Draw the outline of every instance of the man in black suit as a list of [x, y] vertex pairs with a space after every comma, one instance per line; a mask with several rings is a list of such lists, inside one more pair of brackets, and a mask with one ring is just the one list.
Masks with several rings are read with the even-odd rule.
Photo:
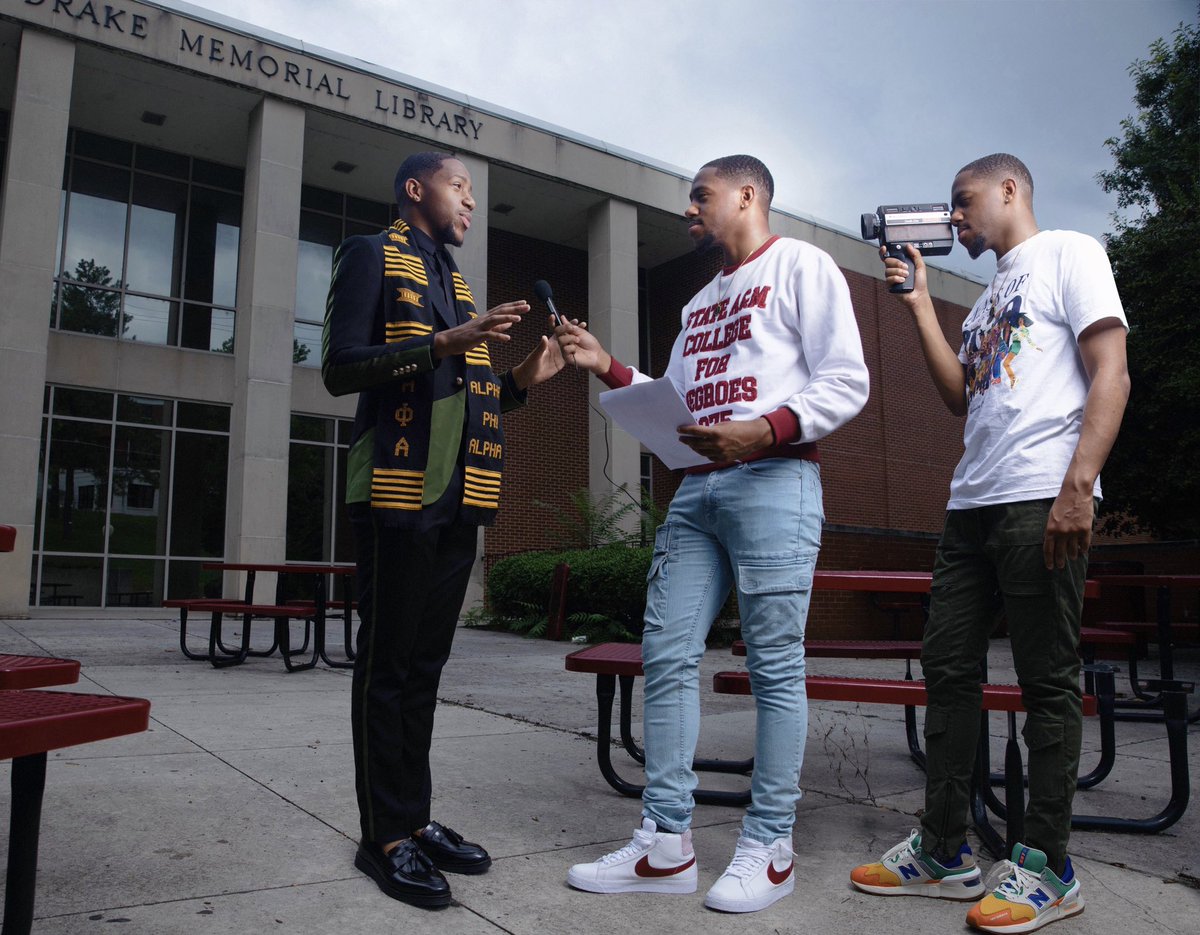
[[360, 626], [352, 685], [352, 720], [357, 794], [363, 835], [354, 862], [392, 898], [433, 909], [450, 903], [450, 887], [441, 872], [482, 873], [491, 865], [487, 852], [431, 818], [430, 744], [440, 673], [447, 660], [476, 552], [478, 526], [492, 524], [499, 505], [503, 455], [502, 411], [524, 403], [528, 387], [548, 379], [563, 366], [557, 343], [546, 338], [514, 369], [497, 377], [490, 366], [489, 343], [510, 341], [509, 330], [530, 308], [525, 301], [508, 302], [477, 315], [471, 291], [445, 247], [461, 246], [475, 207], [469, 172], [461, 161], [442, 153], [419, 153], [406, 159], [394, 181], [400, 218], [381, 235], [349, 237], [336, 252], [323, 339], [322, 376], [331, 394], [360, 393], [347, 470], [347, 504], [355, 535]]

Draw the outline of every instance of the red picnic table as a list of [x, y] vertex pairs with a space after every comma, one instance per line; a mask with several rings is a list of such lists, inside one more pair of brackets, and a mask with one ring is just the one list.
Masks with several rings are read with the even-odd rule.
[[[355, 566], [348, 564], [310, 563], [205, 562], [202, 569], [226, 572], [244, 572], [246, 577], [244, 599], [165, 600], [164, 606], [179, 606], [181, 614], [181, 649], [188, 658], [207, 659], [216, 667], [238, 664], [248, 656], [270, 655], [278, 645], [289, 671], [311, 668], [320, 659], [333, 668], [353, 667], [354, 651], [352, 645], [353, 602], [348, 582], [355, 572]], [[186, 616], [189, 609], [212, 613], [208, 653], [194, 653], [185, 646]], [[330, 659], [326, 646], [326, 623], [329, 609], [339, 606], [343, 609], [345, 660]], [[313, 602], [284, 603], [281, 599], [282, 578], [285, 574], [312, 577], [314, 594]], [[290, 618], [312, 619], [313, 650], [310, 661], [298, 664], [292, 663], [292, 657], [306, 652], [308, 644], [307, 625], [304, 645], [294, 652], [290, 647], [290, 635], [287, 623]], [[249, 650], [249, 621], [256, 616], [274, 618], [276, 622], [272, 646], [266, 651]], [[231, 650], [222, 643], [219, 620], [225, 613], [243, 616], [242, 646]], [[274, 605], [259, 605], [254, 602], [254, 588], [257, 573], [273, 573], [280, 576]], [[340, 603], [330, 601], [327, 579], [335, 575], [342, 580], [342, 599]]]

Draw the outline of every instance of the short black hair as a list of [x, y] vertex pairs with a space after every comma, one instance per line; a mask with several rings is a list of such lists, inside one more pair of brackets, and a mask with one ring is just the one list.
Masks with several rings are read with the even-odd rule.
[[718, 177], [752, 184], [761, 196], [765, 197], [765, 204], [769, 209], [774, 193], [774, 183], [772, 175], [764, 163], [755, 157], [743, 154], [738, 154], [713, 159], [701, 168], [713, 168]]
[[397, 172], [394, 183], [394, 192], [397, 204], [402, 206], [409, 203], [406, 187], [406, 181], [413, 178], [425, 184], [431, 176], [440, 170], [445, 161], [454, 157], [450, 154], [441, 152], [428, 151], [415, 153], [406, 158]]
[[1016, 156], [1006, 153], [995, 153], [975, 160], [960, 169], [958, 174], [965, 173], [990, 178], [1001, 174], [1010, 175], [1027, 188], [1029, 200], [1032, 202], [1034, 187], [1032, 177], [1026, 165]]

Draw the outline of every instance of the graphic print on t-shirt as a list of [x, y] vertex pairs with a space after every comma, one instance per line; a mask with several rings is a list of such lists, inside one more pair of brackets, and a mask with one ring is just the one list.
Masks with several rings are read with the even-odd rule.
[[980, 397], [993, 387], [1002, 386], [1014, 391], [1019, 383], [1018, 367], [1014, 367], [1015, 360], [1022, 352], [1043, 350], [1033, 340], [1031, 328], [1035, 323], [1023, 309], [1024, 296], [1015, 291], [1026, 277], [1022, 277], [1010, 292], [1010, 296], [998, 310], [993, 304], [979, 327], [964, 328], [963, 339], [967, 354], [967, 401]]

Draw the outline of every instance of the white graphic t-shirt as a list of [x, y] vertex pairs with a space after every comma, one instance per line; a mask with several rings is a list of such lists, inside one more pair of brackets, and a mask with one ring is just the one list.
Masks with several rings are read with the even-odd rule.
[[[948, 510], [1057, 497], [1078, 441], [1089, 383], [1078, 349], [1077, 336], [1097, 321], [1113, 317], [1128, 326], [1107, 257], [1100, 243], [1086, 235], [1069, 231], [1042, 231], [1010, 250], [998, 262], [996, 274], [963, 323], [959, 359], [966, 368], [968, 412], [964, 433], [965, 452], [953, 475]], [[1099, 477], [1094, 492], [1101, 496]]]

